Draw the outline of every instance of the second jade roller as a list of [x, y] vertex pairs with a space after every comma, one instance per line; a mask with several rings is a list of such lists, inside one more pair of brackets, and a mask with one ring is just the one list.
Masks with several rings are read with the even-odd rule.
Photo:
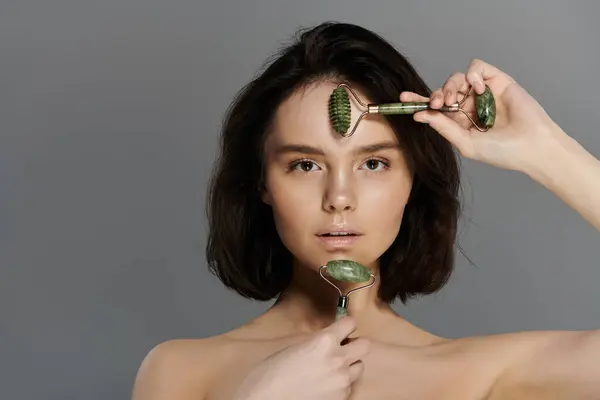
[[[325, 280], [338, 290], [339, 294], [336, 312], [336, 320], [348, 314], [347, 308], [349, 295], [359, 290], [365, 289], [371, 286], [376, 282], [376, 278], [367, 267], [357, 262], [349, 260], [333, 260], [320, 267], [319, 272], [321, 276]], [[323, 274], [325, 273], [335, 280], [352, 283], [361, 283], [370, 282], [370, 283], [350, 290], [345, 294], [332, 282]]]

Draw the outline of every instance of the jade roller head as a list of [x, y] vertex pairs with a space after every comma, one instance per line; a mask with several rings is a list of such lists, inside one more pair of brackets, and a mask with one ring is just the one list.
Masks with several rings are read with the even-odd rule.
[[[424, 110], [431, 110], [443, 112], [462, 112], [480, 132], [484, 132], [491, 128], [495, 122], [496, 111], [495, 100], [488, 86], [481, 95], [476, 94], [475, 101], [478, 123], [473, 120], [465, 110], [461, 108], [464, 103], [471, 92], [472, 87], [459, 103], [454, 104], [450, 106], [443, 106], [438, 109], [432, 109], [428, 102], [409, 102], [374, 104], [364, 104], [359, 98], [351, 87], [345, 83], [340, 83], [333, 91], [329, 98], [328, 107], [330, 121], [335, 131], [345, 137], [349, 137], [353, 134], [362, 118], [368, 114], [386, 114], [390, 115], [407, 114], [412, 114]], [[360, 105], [365, 108], [354, 125], [353, 129], [349, 132], [351, 121], [351, 108], [348, 90]]]
[[[373, 285], [376, 280], [376, 276], [371, 273], [370, 270], [361, 264], [350, 260], [332, 260], [325, 265], [321, 266], [319, 270], [321, 277], [337, 289], [339, 293], [339, 297], [336, 312], [336, 320], [348, 314], [347, 310], [348, 296], [352, 293], [359, 290], [365, 289]], [[369, 284], [350, 290], [345, 296], [340, 289], [323, 274], [325, 273], [336, 280], [353, 283], [371, 282]]]

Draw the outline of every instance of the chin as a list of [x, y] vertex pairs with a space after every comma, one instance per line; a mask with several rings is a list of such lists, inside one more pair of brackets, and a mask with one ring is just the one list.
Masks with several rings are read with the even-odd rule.
[[284, 241], [284, 244], [292, 254], [297, 263], [302, 266], [311, 270], [318, 271], [322, 265], [326, 265], [328, 261], [337, 260], [350, 260], [361, 264], [370, 269], [377, 268], [379, 259], [392, 242], [395, 237], [386, 238], [380, 236], [376, 238], [370, 238], [367, 242], [362, 239], [349, 243], [324, 243], [320, 241], [315, 243], [313, 238], [310, 240], [296, 240]]
[[319, 254], [314, 253], [309, 256], [297, 258], [301, 264], [313, 270], [318, 271], [321, 266], [327, 264], [328, 261], [337, 260], [349, 260], [357, 262], [369, 268], [371, 268], [377, 264], [378, 257], [372, 256], [359, 255], [350, 251], [330, 252]]

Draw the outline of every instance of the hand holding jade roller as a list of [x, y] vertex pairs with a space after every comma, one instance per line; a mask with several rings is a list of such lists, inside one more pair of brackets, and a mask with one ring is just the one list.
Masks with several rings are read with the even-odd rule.
[[[399, 100], [407, 102], [426, 101], [435, 110], [456, 102], [461, 93], [471, 88], [480, 96], [488, 88], [494, 96], [496, 113], [494, 125], [487, 131], [483, 133], [473, 127], [471, 122], [460, 113], [443, 113], [435, 111], [426, 111], [415, 113], [414, 118], [417, 122], [427, 123], [456, 147], [462, 156], [501, 168], [523, 172], [529, 175], [535, 174], [536, 170], [543, 168], [545, 149], [553, 145], [565, 135], [534, 98], [529, 94], [511, 77], [497, 68], [476, 58], [470, 64], [466, 73], [458, 72], [449, 77], [443, 86], [433, 91], [429, 98], [410, 92], [402, 92]], [[474, 113], [476, 106], [472, 101], [463, 105], [467, 113]]]
[[[371, 273], [368, 268], [356, 262], [348, 260], [333, 260], [320, 267], [319, 272], [322, 278], [328, 282], [338, 290], [339, 294], [338, 302], [336, 310], [336, 321], [347, 314], [348, 296], [352, 293], [372, 286], [376, 280], [376, 276]], [[333, 278], [339, 281], [343, 281], [353, 283], [361, 283], [371, 281], [369, 284], [353, 289], [344, 295], [340, 289], [324, 275], [324, 272]]]
[[[443, 86], [433, 91], [429, 98], [413, 92], [401, 92], [400, 103], [393, 103], [365, 105], [348, 85], [341, 84], [332, 94], [329, 101], [329, 115], [333, 128], [343, 136], [351, 136], [361, 119], [369, 114], [414, 114], [415, 121], [428, 124], [455, 146], [463, 156], [501, 168], [523, 172], [529, 175], [534, 175], [543, 163], [544, 148], [560, 140], [565, 135], [534, 98], [528, 93], [511, 77], [497, 68], [483, 61], [475, 59], [470, 64], [466, 73], [458, 72], [450, 76]], [[359, 117], [352, 130], [350, 130], [351, 117], [349, 98], [346, 90], [355, 97], [360, 105], [367, 108]], [[474, 91], [476, 96], [469, 96]]]

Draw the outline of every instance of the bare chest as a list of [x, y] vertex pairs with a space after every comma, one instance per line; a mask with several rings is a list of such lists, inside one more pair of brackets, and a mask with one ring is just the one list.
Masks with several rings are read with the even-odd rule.
[[[389, 399], [400, 400], [404, 399], [417, 400], [482, 400], [487, 399], [492, 379], [485, 374], [485, 370], [474, 364], [458, 358], [439, 356], [420, 349], [405, 349], [383, 344], [375, 344], [370, 353], [364, 360], [364, 373], [353, 386], [350, 399], [355, 400]], [[286, 346], [282, 343], [274, 345], [245, 346], [239, 349], [238, 357], [232, 358], [221, 364], [206, 400], [221, 400], [230, 399], [244, 378], [254, 366], [270, 355]]]

